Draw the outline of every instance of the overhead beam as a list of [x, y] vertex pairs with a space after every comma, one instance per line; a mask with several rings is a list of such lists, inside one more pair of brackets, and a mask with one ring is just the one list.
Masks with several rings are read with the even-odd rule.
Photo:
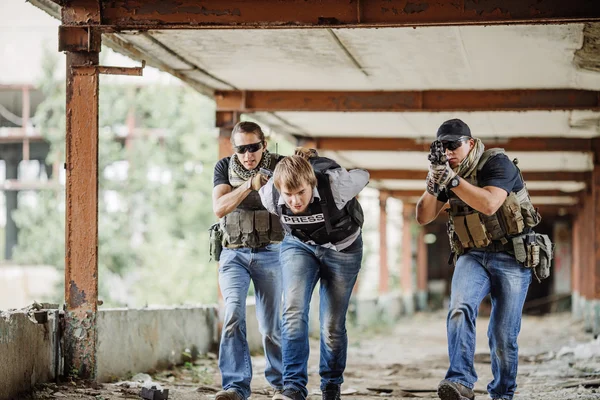
[[[539, 189], [535, 190], [529, 190], [530, 196], [558, 197], [579, 197], [582, 193], [582, 191], [574, 192], [566, 192], [554, 189], [545, 190], [543, 189]], [[401, 198], [420, 197], [425, 191], [424, 187], [422, 190], [415, 190], [411, 189], [401, 190], [393, 190], [388, 192], [392, 197]]]
[[[405, 27], [459, 25], [525, 24], [539, 24], [595, 21], [600, 19], [600, 4], [594, 0], [529, 0], [508, 2], [500, 0], [413, 0], [351, 0], [342, 2], [337, 0], [225, 0], [114, 0], [100, 2], [101, 25], [107, 29], [117, 30], [138, 29], [185, 29], [230, 28], [250, 29], [255, 28], [329, 28], [336, 27], [357, 28], [380, 27]], [[65, 8], [74, 6], [83, 0], [52, 0]]]
[[[299, 139], [299, 143], [310, 142], [319, 150], [342, 151], [422, 151], [428, 152], [433, 137], [427, 139], [395, 138], [350, 137], [318, 137], [303, 138]], [[529, 151], [562, 152], [566, 151], [587, 152], [592, 152], [592, 139], [582, 138], [540, 137], [521, 137], [504, 140], [482, 139], [487, 148], [500, 147], [508, 151]]]
[[215, 97], [218, 111], [261, 112], [293, 111], [366, 112], [432, 112], [455, 111], [518, 111], [541, 110], [600, 110], [600, 91], [568, 89], [523, 89], [521, 90], [441, 90], [419, 91], [215, 91]]
[[[591, 177], [591, 172], [569, 171], [527, 171], [522, 173], [525, 181], [572, 181], [589, 182]], [[424, 180], [427, 174], [428, 170], [392, 169], [381, 169], [377, 170], [369, 170], [371, 180]]]

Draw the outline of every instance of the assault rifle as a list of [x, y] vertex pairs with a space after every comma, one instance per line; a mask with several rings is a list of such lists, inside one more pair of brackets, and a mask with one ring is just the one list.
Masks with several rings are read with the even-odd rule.
[[[445, 154], [445, 151], [442, 142], [438, 140], [436, 140], [431, 143], [430, 148], [430, 153], [428, 156], [430, 163], [436, 165], [445, 165], [448, 160]], [[440, 190], [439, 186], [436, 182], [434, 185], [434, 192], [437, 194]]]

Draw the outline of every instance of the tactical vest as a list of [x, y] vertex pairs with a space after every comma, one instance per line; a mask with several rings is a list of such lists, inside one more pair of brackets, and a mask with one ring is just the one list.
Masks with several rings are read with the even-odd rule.
[[[260, 248], [272, 243], [276, 243], [282, 241], [284, 235], [283, 230], [277, 216], [271, 214], [263, 207], [258, 191], [251, 191], [245, 199], [240, 203], [236, 209], [220, 219], [220, 224], [223, 235], [223, 241], [224, 247], [231, 248], [249, 247], [250, 248]], [[230, 183], [234, 187], [238, 187], [248, 181], [239, 178], [236, 174], [236, 179], [230, 179], [234, 173], [231, 160], [229, 166]], [[277, 154], [271, 154], [270, 170], [274, 169], [279, 157]]]
[[273, 202], [277, 206], [283, 228], [287, 232], [297, 237], [304, 242], [311, 241], [320, 245], [328, 243], [339, 243], [361, 229], [364, 221], [363, 211], [358, 201], [354, 198], [347, 202], [341, 210], [337, 208], [331, 189], [329, 178], [325, 172], [330, 169], [340, 168], [339, 164], [332, 160], [324, 157], [315, 157], [309, 159], [317, 178], [317, 187], [320, 197], [320, 201], [313, 201], [302, 214], [294, 214], [286, 205], [278, 205], [279, 193], [274, 189], [273, 194]]
[[[448, 191], [450, 209], [449, 214], [448, 231], [452, 252], [456, 258], [466, 250], [473, 248], [486, 248], [492, 251], [511, 251], [512, 238], [528, 232], [541, 221], [541, 216], [532, 204], [529, 194], [523, 181], [523, 188], [518, 192], [511, 192], [495, 214], [488, 216], [473, 209], [452, 192]], [[462, 178], [473, 185], [478, 187], [477, 174], [491, 157], [504, 153], [504, 149], [494, 148], [485, 151], [479, 159], [476, 170], [470, 176]], [[517, 167], [521, 180], [523, 180], [520, 171]]]

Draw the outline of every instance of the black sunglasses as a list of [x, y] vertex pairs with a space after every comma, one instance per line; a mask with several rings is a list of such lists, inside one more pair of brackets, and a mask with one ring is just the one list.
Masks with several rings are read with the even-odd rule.
[[444, 150], [448, 150], [453, 151], [461, 147], [463, 143], [467, 141], [470, 138], [465, 136], [466, 137], [462, 137], [457, 140], [453, 141], [442, 141], [442, 145], [444, 149]]
[[262, 148], [263, 148], [263, 141], [246, 145], [234, 146], [234, 151], [237, 153], [242, 154], [247, 152], [254, 153]]

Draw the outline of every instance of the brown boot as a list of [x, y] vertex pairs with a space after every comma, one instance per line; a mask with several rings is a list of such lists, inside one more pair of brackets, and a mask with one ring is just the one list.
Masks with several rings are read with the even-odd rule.
[[437, 391], [438, 395], [441, 400], [474, 400], [475, 396], [474, 391], [470, 389], [459, 383], [454, 382], [447, 380], [442, 380], [438, 386], [438, 390]]

